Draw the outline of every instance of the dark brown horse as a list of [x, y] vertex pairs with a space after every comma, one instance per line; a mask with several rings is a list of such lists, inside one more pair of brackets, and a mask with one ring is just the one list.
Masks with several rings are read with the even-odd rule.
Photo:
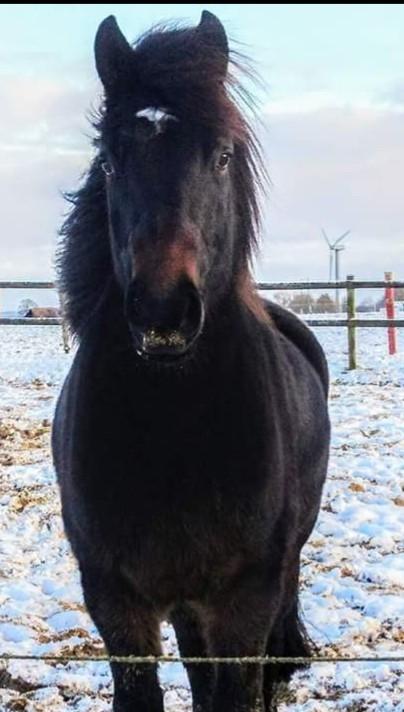
[[[68, 318], [80, 345], [58, 402], [53, 433], [54, 460], [60, 484], [65, 528], [80, 567], [86, 604], [111, 654], [160, 654], [159, 622], [168, 617], [174, 625], [181, 653], [186, 656], [309, 655], [310, 649], [298, 615], [299, 554], [316, 521], [328, 458], [327, 369], [321, 348], [310, 331], [294, 315], [260, 299], [250, 278], [249, 263], [255, 240], [258, 215], [256, 190], [260, 175], [257, 146], [247, 122], [234, 99], [226, 34], [218, 19], [205, 11], [198, 27], [187, 29], [157, 28], [131, 47], [111, 16], [99, 27], [95, 47], [97, 68], [106, 93], [98, 125], [97, 152], [83, 187], [72, 197], [73, 209], [65, 224], [59, 265]], [[248, 712], [274, 709], [277, 683], [289, 678], [295, 666], [217, 665], [188, 666], [194, 709], [200, 712]], [[163, 712], [163, 701], [155, 665], [113, 664], [115, 712]]]

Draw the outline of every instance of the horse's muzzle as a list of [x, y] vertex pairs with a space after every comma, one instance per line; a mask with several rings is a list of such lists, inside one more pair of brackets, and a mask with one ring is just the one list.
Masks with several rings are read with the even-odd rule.
[[144, 281], [137, 279], [131, 284], [126, 297], [126, 314], [136, 351], [142, 358], [168, 362], [181, 359], [190, 349], [202, 331], [204, 320], [204, 308], [202, 298], [198, 290], [191, 281], [184, 279], [163, 294], [157, 294], [149, 289]]

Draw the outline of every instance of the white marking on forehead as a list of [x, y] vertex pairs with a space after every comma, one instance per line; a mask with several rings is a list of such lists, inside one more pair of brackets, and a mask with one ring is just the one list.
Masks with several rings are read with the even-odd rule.
[[135, 113], [136, 118], [145, 118], [151, 122], [155, 124], [160, 124], [169, 120], [178, 121], [178, 118], [172, 114], [165, 108], [153, 107], [147, 107]]
[[174, 121], [178, 123], [179, 119], [168, 111], [168, 109], [161, 107], [147, 107], [136, 112], [135, 117], [138, 118], [144, 118], [154, 125], [154, 131], [155, 135], [162, 134], [165, 130], [168, 121]]

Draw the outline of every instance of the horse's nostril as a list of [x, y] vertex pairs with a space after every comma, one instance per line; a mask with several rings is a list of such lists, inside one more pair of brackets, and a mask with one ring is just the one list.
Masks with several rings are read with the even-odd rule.
[[189, 332], [191, 335], [200, 328], [203, 317], [203, 304], [199, 292], [193, 287], [191, 287], [188, 292], [187, 298], [185, 303], [183, 315], [180, 328], [185, 333]]

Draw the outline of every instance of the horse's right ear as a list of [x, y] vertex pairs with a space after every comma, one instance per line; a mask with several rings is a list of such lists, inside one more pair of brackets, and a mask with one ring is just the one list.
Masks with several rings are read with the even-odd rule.
[[112, 15], [103, 20], [98, 29], [95, 39], [94, 49], [96, 66], [98, 74], [104, 86], [107, 91], [113, 87], [119, 80], [128, 68], [128, 63], [130, 63], [133, 57], [133, 50], [120, 30], [115, 17]]

